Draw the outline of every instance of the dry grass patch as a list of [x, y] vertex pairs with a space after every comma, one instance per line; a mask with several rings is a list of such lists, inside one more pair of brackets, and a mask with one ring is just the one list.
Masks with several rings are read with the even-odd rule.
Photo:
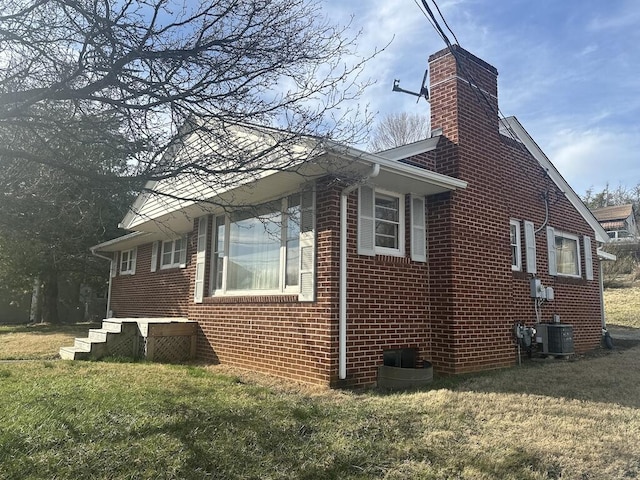
[[237, 370], [206, 367], [82, 362], [35, 362], [0, 366], [0, 479], [38, 478], [170, 479], [460, 479], [616, 479], [640, 477], [640, 348], [635, 348], [577, 361], [533, 361], [521, 367], [461, 378], [437, 379], [431, 390], [390, 394], [374, 391], [353, 392], [308, 388]]
[[640, 286], [625, 288], [609, 288], [604, 291], [604, 296], [605, 310], [607, 318], [607, 323], [629, 327], [640, 328]]
[[0, 326], [0, 360], [41, 360], [57, 358], [60, 347], [73, 345], [74, 337], [87, 337], [89, 328], [96, 328], [96, 324], [82, 323], [71, 325], [47, 325], [47, 324], [11, 326]]

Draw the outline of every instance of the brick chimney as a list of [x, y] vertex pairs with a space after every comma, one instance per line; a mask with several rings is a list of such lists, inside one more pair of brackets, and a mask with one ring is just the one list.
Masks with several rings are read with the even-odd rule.
[[458, 373], [508, 365], [514, 361], [510, 327], [514, 320], [510, 311], [511, 275], [508, 202], [504, 194], [510, 166], [500, 138], [497, 108], [497, 69], [458, 46], [453, 46], [455, 55], [447, 48], [429, 57], [430, 80], [431, 129], [441, 128], [443, 132], [436, 154], [436, 171], [467, 181], [468, 188], [429, 198], [429, 256], [431, 301], [432, 357], [434, 365], [441, 372]]

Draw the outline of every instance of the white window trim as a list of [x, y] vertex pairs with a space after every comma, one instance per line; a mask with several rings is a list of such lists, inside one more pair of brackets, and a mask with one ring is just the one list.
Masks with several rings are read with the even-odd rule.
[[[160, 260], [159, 262], [160, 266], [160, 270], [170, 269], [177, 268], [182, 268], [186, 267], [185, 258], [185, 254], [176, 255], [175, 245], [177, 240], [181, 240], [183, 243], [183, 247], [186, 252], [187, 245], [187, 239], [186, 235], [181, 237], [169, 240], [165, 240], [160, 242], [159, 254]], [[168, 264], [163, 264], [165, 249], [165, 244], [171, 242], [172, 263]]]
[[[512, 226], [516, 227], [515, 228], [516, 236], [516, 244], [515, 242], [516, 252], [516, 265], [513, 264], [513, 259], [512, 257], [511, 267], [512, 271], [522, 271], [522, 254], [521, 231], [520, 233], [521, 227], [520, 221], [512, 219], [510, 221], [510, 231]], [[511, 241], [511, 235], [510, 238], [510, 252], [511, 254], [511, 249], [514, 245]]]
[[[217, 233], [216, 228], [217, 224], [216, 220], [220, 215], [215, 217], [210, 228], [212, 235], [210, 264], [211, 268], [210, 276], [211, 282], [209, 289], [211, 297], [259, 296], [300, 295], [301, 289], [301, 280], [299, 276], [298, 285], [286, 285], [286, 260], [287, 225], [286, 220], [282, 222], [281, 229], [279, 267], [279, 285], [278, 289], [262, 290], [227, 290], [227, 279], [230, 245], [231, 219], [231, 215], [224, 215], [224, 221], [223, 264], [222, 288], [216, 288], [216, 269], [214, 252], [216, 248]], [[290, 196], [299, 193], [302, 201], [302, 192], [296, 192], [281, 199], [282, 203], [280, 212], [286, 217], [287, 203]], [[301, 268], [300, 263], [302, 259], [302, 252], [300, 252], [299, 265], [299, 269]], [[315, 194], [312, 208], [315, 208]], [[315, 237], [315, 224], [312, 231]], [[305, 208], [301, 204], [301, 209]]]
[[[405, 195], [369, 186], [364, 186], [359, 188], [358, 207], [358, 253], [362, 255], [374, 256], [375, 255], [385, 255], [399, 257], [405, 257], [405, 212], [406, 208]], [[378, 246], [376, 244], [376, 235], [375, 228], [376, 222], [375, 205], [377, 195], [395, 198], [398, 200], [398, 248], [393, 248]], [[365, 202], [365, 200], [370, 200], [370, 202]]]
[[[136, 253], [137, 247], [132, 249], [126, 250], [121, 251], [119, 256], [118, 267], [120, 271], [120, 275], [134, 275], [136, 267]], [[124, 271], [122, 268], [122, 260], [124, 254], [128, 254], [127, 268]]]
[[582, 278], [581, 255], [581, 245], [580, 241], [579, 236], [554, 229], [554, 246], [555, 244], [555, 238], [560, 237], [576, 241], [576, 252], [577, 260], [578, 274], [569, 274], [563, 273], [559, 271], [559, 265], [557, 251], [556, 254], [556, 272], [557, 276], [565, 277], [570, 278]]
[[[400, 194], [393, 192], [374, 188], [374, 245], [375, 253], [381, 255], [385, 255], [401, 257], [405, 256], [405, 196], [404, 194]], [[376, 219], [375, 214], [375, 200], [377, 194], [393, 197], [398, 199], [399, 222], [398, 229], [399, 227], [398, 238], [398, 247], [397, 249], [385, 247], [380, 247], [375, 244], [375, 223]]]

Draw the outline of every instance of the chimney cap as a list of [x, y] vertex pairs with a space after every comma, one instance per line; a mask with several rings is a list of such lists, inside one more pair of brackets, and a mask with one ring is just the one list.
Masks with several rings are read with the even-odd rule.
[[[495, 75], [498, 75], [498, 71], [495, 67], [483, 60], [456, 44], [455, 44], [450, 47], [454, 52], [456, 56], [462, 56], [471, 61], [475, 63], [489, 71]], [[429, 63], [438, 59], [450, 53], [451, 53], [450, 48], [447, 47], [429, 56]]]

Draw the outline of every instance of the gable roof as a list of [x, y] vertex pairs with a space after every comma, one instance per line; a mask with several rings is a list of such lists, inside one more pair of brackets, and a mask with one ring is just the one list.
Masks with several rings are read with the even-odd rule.
[[633, 212], [633, 204], [627, 204], [625, 205], [604, 207], [591, 210], [596, 219], [600, 222], [622, 220], [624, 220], [631, 216]]
[[509, 137], [516, 136], [515, 140], [521, 142], [547, 173], [551, 179], [574, 207], [592, 228], [595, 234], [596, 240], [603, 243], [607, 243], [610, 239], [606, 232], [592, 213], [566, 181], [544, 153], [516, 118], [512, 116], [501, 119], [501, 130], [506, 129]]
[[[312, 179], [332, 174], [350, 183], [357, 182], [371, 171], [372, 165], [378, 165], [380, 170], [374, 182], [402, 193], [429, 195], [466, 187], [468, 182], [398, 161], [397, 158], [404, 158], [406, 149], [402, 147], [377, 154], [370, 153], [329, 140], [309, 136], [300, 138], [297, 144], [288, 144], [287, 148], [271, 151], [263, 167], [238, 179], [186, 175], [146, 184], [147, 192], [140, 194], [120, 224], [123, 229], [151, 232], [182, 233], [192, 230], [193, 219], [206, 213], [211, 213], [223, 206], [240, 206], [257, 205], [296, 190]], [[226, 129], [234, 136], [234, 141], [225, 141], [224, 149], [238, 142], [245, 142], [245, 147], [263, 148], [263, 143], [278, 143], [273, 131], [265, 133], [258, 128], [239, 126], [234, 129]], [[438, 141], [437, 137], [418, 142], [409, 149], [418, 153], [435, 149]], [[189, 140], [199, 148], [198, 154], [217, 146], [194, 137]], [[188, 148], [195, 148], [189, 145], [177, 155], [189, 155]]]

